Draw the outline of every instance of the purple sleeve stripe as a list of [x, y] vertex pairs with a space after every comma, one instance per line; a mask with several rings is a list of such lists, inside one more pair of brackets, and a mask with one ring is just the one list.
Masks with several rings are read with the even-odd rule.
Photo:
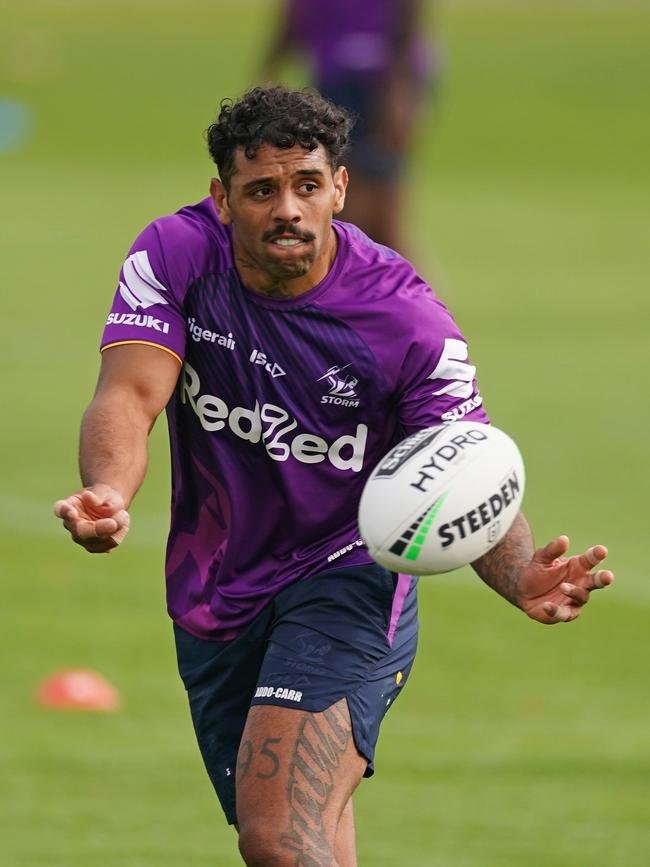
[[387, 640], [390, 646], [392, 646], [399, 619], [401, 615], [406, 597], [411, 586], [412, 580], [412, 576], [399, 573], [398, 579], [394, 595], [388, 632], [387, 635]]

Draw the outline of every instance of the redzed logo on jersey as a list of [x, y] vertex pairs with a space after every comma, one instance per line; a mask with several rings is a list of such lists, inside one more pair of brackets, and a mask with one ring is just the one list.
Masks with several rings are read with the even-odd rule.
[[322, 437], [313, 433], [293, 433], [298, 426], [298, 421], [283, 407], [269, 403], [256, 403], [252, 409], [238, 406], [231, 408], [218, 395], [200, 394], [201, 383], [198, 372], [186, 361], [183, 367], [180, 383], [180, 397], [183, 404], [189, 404], [204, 430], [212, 432], [228, 429], [239, 438], [254, 444], [262, 443], [270, 458], [276, 461], [285, 462], [291, 457], [303, 464], [315, 464], [328, 460], [337, 469], [358, 472], [362, 469], [368, 430], [366, 424], [358, 424], [354, 435], [344, 434], [330, 444]]

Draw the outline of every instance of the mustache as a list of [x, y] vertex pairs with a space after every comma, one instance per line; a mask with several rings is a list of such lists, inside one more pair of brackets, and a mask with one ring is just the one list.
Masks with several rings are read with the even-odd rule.
[[264, 242], [273, 240], [284, 235], [290, 235], [302, 241], [306, 242], [315, 240], [315, 235], [308, 231], [302, 231], [291, 225], [287, 225], [283, 226], [278, 226], [268, 230], [263, 234], [262, 239]]

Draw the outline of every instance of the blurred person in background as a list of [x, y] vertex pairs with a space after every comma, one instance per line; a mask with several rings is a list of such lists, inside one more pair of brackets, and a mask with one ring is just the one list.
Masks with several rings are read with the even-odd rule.
[[342, 218], [355, 224], [377, 242], [402, 252], [401, 221], [404, 168], [418, 113], [427, 84], [434, 79], [438, 55], [419, 34], [422, 0], [287, 0], [282, 5], [278, 30], [262, 69], [263, 78], [274, 79], [283, 59], [293, 51], [304, 55], [310, 65], [313, 82], [320, 93], [353, 113], [357, 119], [346, 161], [353, 179], [348, 192]]

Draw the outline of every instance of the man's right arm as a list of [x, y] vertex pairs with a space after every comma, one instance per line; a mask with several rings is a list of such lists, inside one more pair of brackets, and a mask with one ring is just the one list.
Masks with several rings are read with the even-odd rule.
[[103, 353], [100, 373], [95, 395], [83, 418], [80, 445], [80, 469], [83, 489], [55, 504], [54, 511], [76, 542], [92, 553], [104, 553], [119, 545], [129, 530], [128, 506], [145, 477], [147, 465], [147, 439], [156, 419], [171, 397], [180, 371], [179, 361], [175, 355], [155, 347], [142, 344], [112, 346]]

